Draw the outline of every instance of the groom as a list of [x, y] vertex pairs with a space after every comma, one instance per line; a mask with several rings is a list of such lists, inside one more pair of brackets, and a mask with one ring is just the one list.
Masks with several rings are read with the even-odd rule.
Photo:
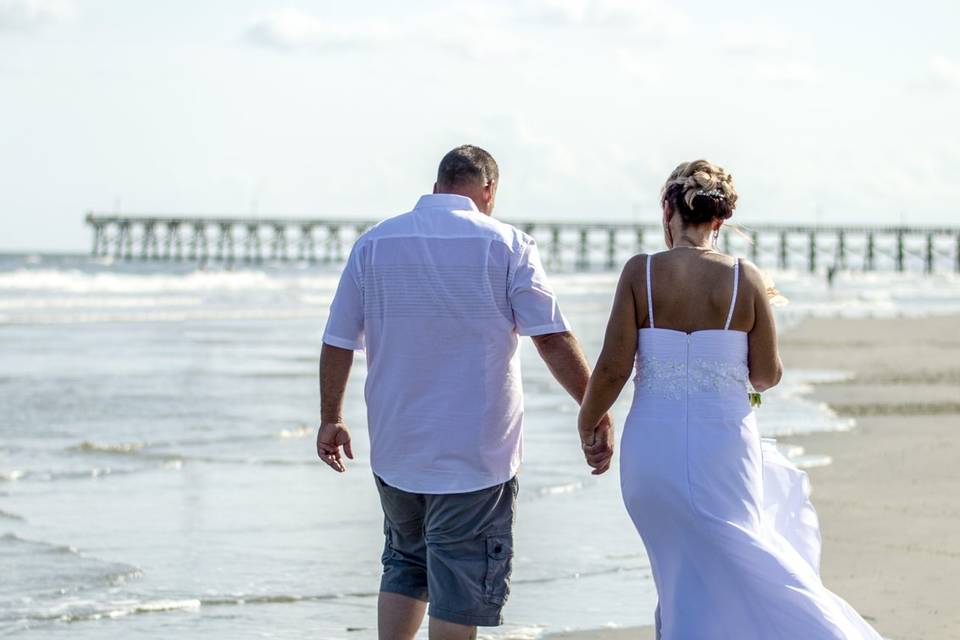
[[[378, 610], [380, 639], [413, 639], [429, 602], [431, 640], [475, 638], [477, 626], [497, 626], [509, 592], [518, 470], [521, 460], [523, 411], [518, 336], [530, 336], [554, 377], [580, 403], [591, 372], [548, 284], [533, 238], [491, 217], [499, 179], [498, 165], [485, 150], [466, 144], [447, 153], [441, 161], [432, 194], [422, 196], [412, 211], [383, 221], [358, 238], [345, 267], [330, 310], [320, 362], [321, 420], [316, 446], [321, 459], [338, 472], [345, 471], [341, 450], [352, 459], [351, 437], [342, 417], [342, 401], [355, 350], [365, 349], [368, 371], [365, 389], [373, 471], [384, 514], [385, 544]], [[586, 438], [585, 454], [596, 475], [607, 470], [612, 456], [612, 428], [608, 419]]]

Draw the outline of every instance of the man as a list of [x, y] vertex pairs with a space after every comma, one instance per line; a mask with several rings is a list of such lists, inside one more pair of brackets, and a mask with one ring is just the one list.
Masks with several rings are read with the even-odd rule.
[[[533, 238], [492, 218], [499, 176], [497, 164], [488, 152], [469, 144], [450, 151], [441, 161], [432, 195], [422, 196], [413, 211], [385, 220], [362, 235], [353, 247], [331, 306], [320, 363], [321, 423], [317, 440], [318, 455], [337, 472], [346, 470], [340, 449], [352, 459], [350, 434], [342, 419], [342, 400], [355, 349], [366, 349], [368, 373], [365, 390], [373, 469], [385, 517], [385, 543], [378, 613], [381, 640], [413, 639], [429, 602], [431, 640], [475, 638], [477, 626], [498, 626], [508, 594], [513, 552], [512, 531], [520, 461], [523, 408], [517, 335], [530, 335], [554, 377], [579, 403], [591, 373], [549, 286]], [[596, 475], [607, 470], [612, 456], [612, 428], [608, 418], [586, 439], [585, 454]]]

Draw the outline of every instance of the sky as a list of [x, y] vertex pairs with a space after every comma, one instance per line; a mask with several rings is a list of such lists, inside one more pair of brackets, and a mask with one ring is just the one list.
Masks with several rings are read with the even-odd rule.
[[706, 157], [733, 174], [740, 196], [735, 221], [787, 223], [956, 224], [960, 199], [960, 3], [951, 1], [811, 0], [801, 3], [754, 1], [564, 0], [406, 1], [108, 0], [0, 0], [0, 251], [85, 251], [91, 240], [83, 221], [84, 211], [381, 218], [411, 209], [418, 196], [430, 190], [440, 156], [459, 143], [475, 143], [491, 151], [502, 168], [496, 215], [510, 221], [549, 219], [658, 221], [658, 187], [678, 162]]

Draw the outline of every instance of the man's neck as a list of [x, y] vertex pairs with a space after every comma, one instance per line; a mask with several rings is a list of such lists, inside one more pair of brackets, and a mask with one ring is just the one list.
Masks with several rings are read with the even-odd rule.
[[461, 188], [446, 188], [442, 190], [435, 188], [434, 194], [439, 195], [456, 195], [468, 198], [472, 201], [479, 212], [489, 216], [490, 215], [490, 211], [485, 211], [482, 205], [482, 199], [480, 199], [475, 189]]

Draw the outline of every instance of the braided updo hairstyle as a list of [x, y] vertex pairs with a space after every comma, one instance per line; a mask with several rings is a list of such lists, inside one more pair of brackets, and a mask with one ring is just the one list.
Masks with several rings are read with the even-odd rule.
[[703, 159], [680, 164], [671, 174], [661, 190], [661, 202], [668, 202], [673, 210], [679, 214], [686, 225], [699, 225], [712, 222], [718, 219], [722, 221], [731, 217], [736, 206], [737, 196], [732, 177], [723, 168]]

